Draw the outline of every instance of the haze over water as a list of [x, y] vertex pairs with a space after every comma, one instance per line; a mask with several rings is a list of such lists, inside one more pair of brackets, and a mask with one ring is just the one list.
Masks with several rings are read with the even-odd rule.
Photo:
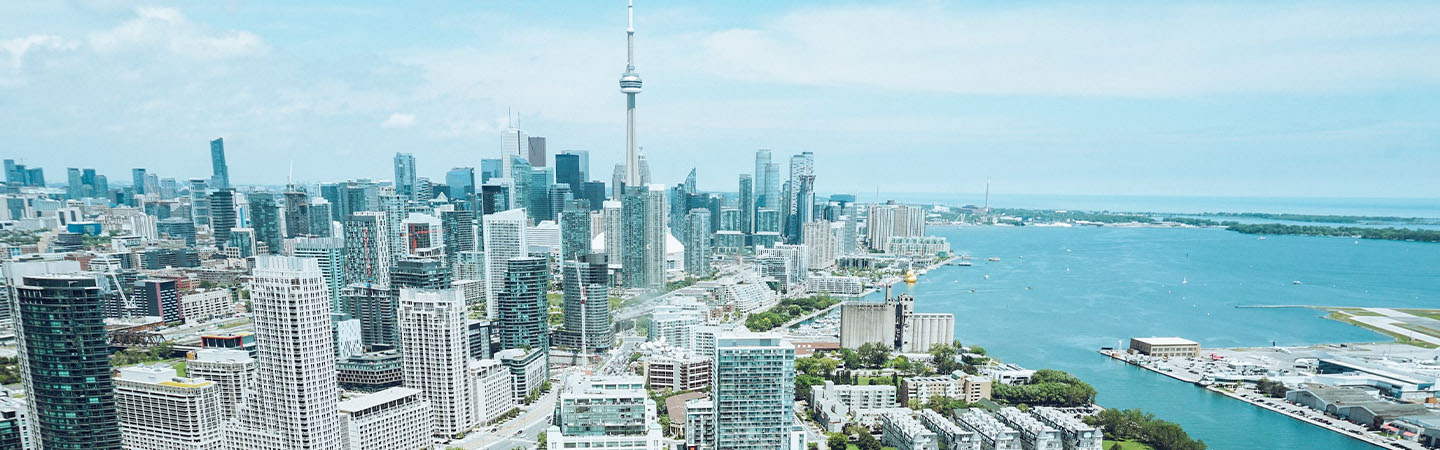
[[1381, 341], [1389, 339], [1361, 328], [1323, 319], [1324, 312], [1306, 309], [1241, 309], [1236, 305], [1293, 304], [1440, 308], [1440, 244], [1271, 235], [1267, 239], [1218, 229], [983, 227], [931, 227], [928, 233], [948, 238], [955, 252], [975, 256], [973, 267], [944, 267], [922, 277], [917, 285], [897, 287], [916, 296], [916, 311], [955, 313], [958, 339], [968, 345], [981, 345], [997, 358], [1033, 369], [1052, 368], [1070, 371], [1098, 388], [1100, 405], [1113, 408], [1141, 408], [1180, 425], [1214, 449], [1367, 449], [1370, 445], [1153, 373], [1111, 360], [1095, 352], [1099, 347], [1121, 345], [1132, 336], [1179, 336], [1199, 341], [1203, 347], [1226, 347]]

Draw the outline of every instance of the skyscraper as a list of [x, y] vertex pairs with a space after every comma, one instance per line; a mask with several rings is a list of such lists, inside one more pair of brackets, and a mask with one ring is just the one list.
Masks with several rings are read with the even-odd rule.
[[361, 323], [361, 344], [367, 348], [379, 345], [394, 347], [400, 345], [397, 321], [398, 298], [388, 286], [363, 283], [351, 283], [342, 290], [344, 312]]
[[758, 149], [755, 154], [755, 164], [754, 179], [756, 190], [756, 207], [767, 206], [765, 195], [768, 194], [769, 181], [767, 177], [767, 169], [770, 163], [771, 165], [772, 153], [770, 149]]
[[329, 292], [318, 264], [312, 259], [274, 256], [256, 257], [251, 291], [254, 331], [259, 348], [254, 390], [239, 412], [239, 419], [226, 434], [226, 439], [234, 448], [273, 449], [339, 449], [344, 441], [337, 408], [338, 401]]
[[346, 250], [344, 239], [336, 237], [315, 238], [309, 237], [301, 237], [296, 239], [294, 246], [294, 256], [316, 260], [327, 286], [332, 301], [331, 306], [332, 311], [339, 312], [344, 310], [341, 304], [341, 290], [347, 283], [345, 260]]
[[401, 290], [398, 315], [402, 348], [404, 385], [421, 391], [430, 403], [435, 435], [454, 438], [467, 432], [476, 424], [473, 414], [471, 382], [468, 377], [469, 344], [465, 316], [465, 302], [459, 291], [451, 289], [435, 290], [405, 288]]
[[452, 200], [467, 198], [475, 193], [474, 169], [470, 167], [456, 167], [447, 172], [446, 177], [446, 186], [448, 190], [445, 194]]
[[699, 277], [707, 277], [711, 275], [711, 239], [710, 220], [711, 214], [709, 209], [691, 209], [685, 217], [684, 222], [686, 238], [684, 242], [685, 248], [685, 270], [688, 275]]
[[603, 201], [602, 218], [604, 238], [603, 249], [607, 256], [607, 261], [612, 264], [621, 262], [624, 256], [623, 249], [624, 243], [622, 230], [624, 226], [623, 203], [618, 200]]
[[388, 288], [391, 263], [390, 249], [385, 238], [388, 234], [388, 224], [384, 212], [356, 212], [346, 220], [344, 227], [346, 277], [347, 283], [365, 283]]
[[513, 258], [520, 258], [528, 255], [526, 240], [527, 221], [524, 209], [512, 209], [483, 216], [483, 235], [486, 277], [487, 314], [493, 321], [497, 313], [496, 305], [500, 292], [505, 289], [505, 280], [509, 261]]
[[747, 235], [754, 232], [753, 223], [753, 219], [755, 211], [754, 184], [754, 180], [750, 174], [739, 174], [739, 189], [738, 193], [739, 211], [739, 218], [740, 222], [737, 230]]
[[40, 447], [45, 449], [82, 450], [91, 449], [120, 450], [121, 443], [109, 356], [109, 343], [105, 329], [102, 305], [104, 296], [94, 276], [70, 275], [23, 276], [15, 289], [17, 306], [16, 323], [22, 374], [30, 415]]
[[481, 184], [486, 183], [493, 178], [500, 178], [504, 177], [503, 164], [502, 160], [498, 158], [487, 158], [481, 160], [480, 171], [481, 169]]
[[537, 222], [549, 220], [554, 220], [557, 211], [551, 211], [549, 196], [552, 183], [552, 168], [533, 168], [530, 173], [530, 181], [527, 187], [528, 194], [524, 203], [530, 218]]
[[458, 253], [476, 250], [474, 219], [474, 211], [450, 209], [439, 211], [442, 227], [443, 243], [445, 247], [446, 260], [452, 262], [456, 261]]
[[733, 333], [716, 335], [713, 397], [715, 408], [715, 450], [801, 450], [790, 448], [790, 434], [793, 430], [794, 382], [794, 347], [777, 335], [767, 334]]
[[[418, 201], [423, 199], [417, 198], [415, 157], [409, 153], [396, 153], [394, 160], [394, 182], [397, 194], [411, 201]], [[473, 190], [473, 180], [472, 182], [472, 192]]]
[[226, 189], [231, 187], [230, 182], [223, 144], [223, 138], [217, 138], [210, 142], [210, 149], [213, 175], [211, 180], [210, 187], [217, 189]]
[[549, 347], [547, 286], [549, 274], [548, 262], [545, 258], [533, 257], [518, 257], [507, 260], [503, 279], [499, 284], [504, 287], [497, 296], [497, 315], [493, 321], [502, 349], [528, 349], [541, 352], [548, 352]]
[[620, 250], [623, 280], [622, 284], [626, 289], [648, 287], [647, 275], [646, 228], [648, 190], [643, 187], [626, 186], [622, 202], [622, 225], [614, 232], [621, 240]]
[[[317, 234], [311, 231], [310, 208], [310, 202], [308, 194], [299, 190], [292, 184], [282, 195], [283, 201], [283, 215], [285, 227], [284, 237], [289, 238]], [[329, 218], [327, 209], [326, 214], [327, 225]]]
[[587, 180], [582, 177], [581, 166], [581, 155], [569, 152], [566, 152], [555, 155], [555, 181], [557, 185], [562, 184], [569, 185], [573, 191], [580, 192], [583, 188], [583, 182]]
[[146, 185], [146, 169], [142, 168], [134, 168], [132, 171], [132, 186], [136, 195], [142, 195], [147, 193], [145, 189]]
[[547, 167], [546, 137], [533, 136], [528, 138], [528, 160], [533, 167]]
[[563, 308], [564, 312], [562, 329], [557, 334], [557, 339], [563, 340], [560, 344], [591, 352], [601, 352], [613, 346], [613, 324], [608, 299], [608, 267], [604, 253], [590, 253], [579, 259], [562, 263], [562, 282], [564, 295]]
[[645, 203], [644, 237], [645, 279], [648, 288], [658, 290], [664, 287], [666, 280], [666, 245], [669, 234], [666, 225], [666, 199], [663, 185], [657, 184], [650, 184], [647, 193], [647, 199]]
[[398, 297], [398, 291], [403, 288], [422, 289], [449, 289], [452, 284], [452, 269], [437, 258], [411, 257], [403, 257], [393, 266], [390, 281], [391, 286]]
[[642, 91], [642, 81], [634, 66], [634, 38], [633, 1], [627, 8], [627, 59], [626, 70], [622, 75], [619, 82], [621, 92], [627, 97], [626, 162], [626, 173], [624, 182], [627, 187], [638, 187], [643, 184], [639, 161], [635, 120], [636, 95]]
[[591, 252], [591, 222], [589, 209], [583, 205], [584, 201], [570, 201], [565, 203], [560, 215], [561, 239], [561, 261], [571, 261], [578, 260]]
[[235, 193], [233, 189], [223, 188], [212, 192], [209, 199], [210, 211], [211, 234], [218, 247], [229, 241], [230, 229], [236, 227]]
[[387, 225], [385, 239], [390, 248], [390, 255], [392, 264], [406, 254], [407, 247], [406, 242], [406, 229], [404, 224], [408, 216], [408, 210], [406, 206], [406, 200], [393, 192], [387, 190], [377, 195], [378, 210], [384, 212]]
[[175, 280], [167, 279], [148, 279], [136, 281], [134, 285], [132, 301], [137, 305], [139, 315], [161, 317], [165, 323], [178, 323], [185, 319], [181, 311], [180, 294]]
[[499, 154], [502, 161], [502, 177], [515, 178], [513, 167], [516, 157], [525, 162], [528, 167], [529, 147], [529, 139], [525, 132], [512, 124], [502, 131], [502, 136], [500, 152]]
[[282, 235], [281, 230], [281, 219], [278, 206], [273, 193], [254, 193], [249, 195], [250, 227], [255, 230], [256, 240], [266, 244], [270, 253], [280, 253]]

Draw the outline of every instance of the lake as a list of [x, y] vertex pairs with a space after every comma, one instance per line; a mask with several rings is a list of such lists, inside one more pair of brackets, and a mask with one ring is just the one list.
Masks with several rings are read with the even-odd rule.
[[1256, 304], [1293, 304], [1440, 308], [1440, 244], [1271, 235], [1267, 239], [1218, 229], [985, 227], [930, 227], [927, 233], [948, 238], [955, 252], [975, 256], [972, 267], [945, 266], [929, 273], [914, 285], [896, 287], [915, 296], [917, 312], [943, 312], [956, 314], [956, 336], [963, 344], [984, 346], [994, 357], [1032, 369], [1051, 368], [1069, 371], [1097, 387], [1099, 404], [1112, 408], [1141, 408], [1180, 425], [1214, 449], [1371, 449], [1369, 445], [1097, 354], [1102, 346], [1122, 346], [1133, 336], [1179, 336], [1198, 341], [1205, 347], [1288, 345], [1389, 340], [1383, 335], [1323, 318], [1323, 311], [1304, 309], [1247, 309], [1234, 306]]

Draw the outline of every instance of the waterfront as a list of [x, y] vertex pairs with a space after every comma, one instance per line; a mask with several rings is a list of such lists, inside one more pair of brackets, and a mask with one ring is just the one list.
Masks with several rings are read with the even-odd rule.
[[1434, 244], [1271, 235], [1267, 239], [1216, 229], [1116, 228], [932, 227], [930, 233], [948, 238], [956, 252], [975, 256], [973, 267], [948, 266], [932, 271], [915, 285], [896, 287], [916, 295], [918, 312], [953, 312], [957, 318], [957, 338], [966, 344], [983, 346], [999, 357], [1035, 369], [1048, 367], [1069, 371], [1097, 386], [1101, 405], [1119, 408], [1142, 408], [1181, 425], [1215, 449], [1261, 448], [1282, 449], [1364, 449], [1372, 446], [1098, 355], [1093, 350], [1121, 345], [1130, 336], [1176, 335], [1192, 339], [1209, 348], [1370, 341], [1389, 339], [1364, 329], [1325, 319], [1323, 311], [1300, 309], [1241, 309], [1233, 306], [1247, 304], [1328, 304], [1366, 306], [1437, 307], [1440, 303], [1434, 290], [1440, 273], [1440, 247]]

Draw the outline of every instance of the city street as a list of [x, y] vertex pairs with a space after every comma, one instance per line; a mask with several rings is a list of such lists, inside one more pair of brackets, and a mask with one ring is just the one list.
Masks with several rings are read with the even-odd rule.
[[445, 444], [445, 447], [457, 447], [466, 449], [507, 450], [518, 448], [528, 449], [535, 445], [539, 434], [549, 426], [558, 392], [558, 385], [534, 403], [523, 408], [520, 415], [499, 425], [494, 432], [474, 432], [457, 442]]

